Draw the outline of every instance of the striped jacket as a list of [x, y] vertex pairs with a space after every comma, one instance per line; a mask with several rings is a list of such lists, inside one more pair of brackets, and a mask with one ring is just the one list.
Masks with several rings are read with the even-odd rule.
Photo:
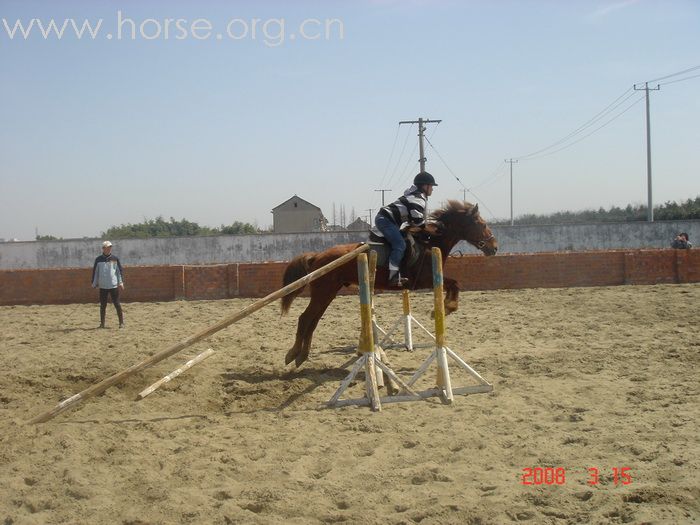
[[405, 191], [403, 195], [394, 202], [380, 209], [379, 213], [392, 220], [400, 228], [404, 223], [408, 223], [413, 226], [421, 226], [425, 224], [427, 203], [427, 196], [423, 193], [414, 185]]

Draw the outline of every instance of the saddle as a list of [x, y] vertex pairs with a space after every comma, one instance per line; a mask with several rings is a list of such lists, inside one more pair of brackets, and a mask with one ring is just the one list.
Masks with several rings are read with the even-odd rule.
[[[423, 244], [427, 245], [427, 241], [421, 243], [422, 239], [416, 239], [412, 233], [408, 232], [401, 232], [406, 242], [406, 249], [400, 267], [400, 271], [401, 275], [408, 275], [408, 270], [418, 264], [422, 252], [421, 248]], [[370, 232], [369, 240], [370, 250], [377, 252], [377, 268], [388, 268], [389, 262], [389, 257], [391, 250], [391, 246], [386, 239]]]

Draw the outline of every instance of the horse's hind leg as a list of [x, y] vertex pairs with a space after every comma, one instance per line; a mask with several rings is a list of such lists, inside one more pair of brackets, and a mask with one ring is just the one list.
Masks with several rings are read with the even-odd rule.
[[303, 314], [299, 317], [298, 322], [296, 336], [294, 344], [287, 353], [285, 359], [285, 364], [288, 364], [294, 360], [297, 356], [300, 353], [303, 341], [303, 335], [305, 331], [306, 323], [304, 315], [311, 305], [309, 305]]
[[294, 359], [297, 368], [307, 360], [309, 353], [314, 332], [321, 318], [330, 304], [334, 299], [343, 284], [320, 280], [311, 284], [311, 299], [308, 306], [299, 318], [296, 338], [294, 346], [288, 352], [285, 359], [285, 363], [288, 364]]

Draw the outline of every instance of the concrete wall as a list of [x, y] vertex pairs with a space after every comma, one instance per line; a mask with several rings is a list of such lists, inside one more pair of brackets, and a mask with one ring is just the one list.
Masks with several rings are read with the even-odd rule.
[[[367, 232], [318, 232], [307, 233], [273, 234], [114, 240], [114, 252], [125, 266], [158, 265], [186, 265], [236, 263], [252, 263], [272, 261], [288, 261], [298, 254], [309, 251], [320, 251], [334, 245], [367, 240]], [[689, 232], [691, 242], [696, 242], [700, 250], [700, 221], [645, 222], [546, 226], [497, 226], [492, 228], [500, 244], [499, 254], [602, 250], [667, 248], [674, 235], [681, 231]], [[101, 239], [0, 243], [0, 269], [91, 268], [94, 258], [101, 253]], [[467, 254], [477, 253], [476, 249], [461, 242], [454, 250]]]
[[[531, 253], [565, 251], [668, 248], [673, 238], [681, 231], [689, 233], [691, 242], [700, 242], [700, 220], [690, 221], [672, 221], [588, 224], [537, 226], [509, 226], [492, 228], [499, 242], [500, 252], [507, 253]], [[461, 244], [456, 249], [463, 248]]]
[[[123, 265], [133, 266], [150, 265], [190, 265], [241, 262], [288, 261], [302, 252], [322, 251], [331, 245], [356, 242], [367, 239], [364, 232], [320, 232], [315, 233], [242, 235], [113, 240], [113, 253], [119, 257]], [[101, 252], [101, 239], [0, 243], [0, 269], [24, 269], [92, 267], [94, 260]]]

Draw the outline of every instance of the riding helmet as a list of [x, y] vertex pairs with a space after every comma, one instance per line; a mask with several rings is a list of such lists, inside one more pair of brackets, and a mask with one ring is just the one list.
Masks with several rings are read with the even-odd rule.
[[423, 171], [416, 175], [414, 179], [413, 184], [417, 186], [424, 185], [430, 185], [435, 186], [439, 185], [435, 181], [434, 177], [428, 172]]

